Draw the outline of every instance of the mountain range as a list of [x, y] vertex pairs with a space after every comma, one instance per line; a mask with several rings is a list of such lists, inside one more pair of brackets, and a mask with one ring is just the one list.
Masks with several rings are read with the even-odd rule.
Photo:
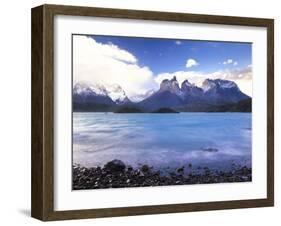
[[165, 79], [162, 81], [158, 90], [154, 92], [149, 92], [145, 99], [137, 103], [130, 101], [122, 87], [116, 84], [112, 85], [108, 85], [80, 83], [76, 83], [73, 88], [73, 111], [114, 111], [125, 108], [131, 107], [140, 111], [149, 112], [162, 108], [170, 108], [179, 111], [247, 111], [251, 111], [251, 98], [242, 92], [234, 81], [218, 79], [207, 79], [203, 82], [201, 87], [191, 84], [188, 80], [184, 80], [180, 86], [175, 76], [171, 79]]

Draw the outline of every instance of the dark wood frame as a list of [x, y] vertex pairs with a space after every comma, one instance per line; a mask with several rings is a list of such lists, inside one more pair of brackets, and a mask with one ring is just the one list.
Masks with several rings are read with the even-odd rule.
[[[115, 9], [52, 5], [43, 5], [32, 9], [32, 188], [31, 213], [32, 217], [45, 221], [56, 220], [107, 217], [181, 212], [226, 209], [274, 206], [274, 20], [270, 19], [218, 16], [175, 13], [143, 11]], [[53, 104], [54, 86], [53, 70], [54, 66], [53, 58], [54, 44], [54, 15], [64, 15], [87, 16], [118, 18], [138, 19], [145, 20], [170, 21], [215, 24], [248, 26], [263, 27], [267, 28], [267, 198], [247, 200], [210, 202], [200, 203], [186, 203], [163, 205], [130, 207], [61, 211], [54, 211], [54, 198], [53, 183], [54, 173], [53, 150], [54, 108]]]

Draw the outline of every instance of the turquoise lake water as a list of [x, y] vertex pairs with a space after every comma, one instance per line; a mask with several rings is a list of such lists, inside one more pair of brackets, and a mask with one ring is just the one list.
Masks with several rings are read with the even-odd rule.
[[229, 168], [233, 164], [251, 166], [251, 151], [252, 147], [251, 140], [252, 135], [251, 124], [251, 113], [190, 113], [168, 114], [125, 114], [103, 113], [73, 113], [73, 163], [80, 164], [87, 167], [96, 166], [102, 166], [109, 161], [115, 159], [119, 159], [128, 164], [135, 166], [142, 164], [148, 164], [156, 168], [175, 167], [184, 166], [190, 163], [195, 166], [207, 166], [213, 168]]

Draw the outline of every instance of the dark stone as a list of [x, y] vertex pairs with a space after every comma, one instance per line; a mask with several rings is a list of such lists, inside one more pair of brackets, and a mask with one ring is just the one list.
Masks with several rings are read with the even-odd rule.
[[133, 171], [133, 167], [129, 165], [127, 168], [127, 169], [129, 172]]
[[141, 168], [142, 172], [147, 173], [150, 169], [148, 165], [143, 165]]
[[123, 170], [127, 167], [126, 166], [121, 160], [114, 159], [116, 160], [113, 160], [107, 163], [104, 167], [106, 171], [115, 172], [125, 171]]
[[183, 173], [184, 171], [184, 166], [183, 166], [177, 169], [178, 174], [179, 173]]
[[218, 152], [218, 149], [214, 148], [203, 148], [202, 150], [206, 152]]

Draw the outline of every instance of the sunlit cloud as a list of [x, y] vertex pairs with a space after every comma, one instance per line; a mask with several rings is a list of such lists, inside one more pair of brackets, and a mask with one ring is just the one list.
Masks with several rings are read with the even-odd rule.
[[191, 58], [187, 60], [186, 64], [186, 68], [190, 68], [196, 66], [198, 66], [200, 64], [194, 59]]
[[149, 67], [144, 66], [142, 67], [138, 65], [138, 61], [136, 57], [128, 51], [124, 50], [113, 44], [104, 44], [96, 42], [94, 39], [84, 36], [73, 36], [73, 71], [74, 83], [78, 82], [99, 83], [108, 84], [106, 83], [114, 84], [118, 84], [125, 90], [126, 94], [130, 99], [134, 100], [134, 97], [140, 94], [145, 94], [148, 90], [155, 89], [157, 85], [153, 78], [153, 73]]
[[223, 65], [230, 65], [237, 66], [238, 64], [238, 62], [233, 60], [234, 59], [228, 59], [222, 62]]
[[230, 64], [234, 63], [233, 62], [233, 60], [232, 59], [228, 59], [222, 63], [225, 65]]

